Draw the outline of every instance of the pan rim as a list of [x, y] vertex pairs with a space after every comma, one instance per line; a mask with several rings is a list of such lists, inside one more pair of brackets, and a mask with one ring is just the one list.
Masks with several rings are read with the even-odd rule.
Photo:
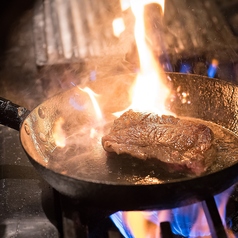
[[[70, 179], [77, 180], [83, 180], [84, 182], [91, 183], [101, 184], [111, 186], [111, 185], [128, 186], [128, 187], [133, 186], [141, 187], [142, 186], [148, 186], [155, 187], [159, 185], [164, 185], [175, 184], [179, 182], [182, 182], [187, 183], [187, 181], [192, 181], [196, 182], [196, 181], [201, 179], [202, 180], [205, 178], [216, 176], [220, 171], [202, 175], [197, 177], [186, 177], [177, 179], [173, 179], [172, 181], [160, 183], [151, 184], [147, 184], [123, 183], [118, 184], [118, 182], [114, 181], [100, 181], [93, 179], [86, 178], [88, 179], [86, 179], [79, 176], [76, 177], [67, 175], [63, 175], [54, 170], [51, 170], [55, 173], [60, 175], [61, 176], [65, 176]], [[214, 82], [218, 82], [224, 85], [230, 85], [234, 86], [233, 84], [224, 80], [216, 79], [212, 79], [206, 76], [196, 75], [195, 74], [191, 75], [179, 73], [166, 73], [168, 77], [171, 75], [179, 75], [182, 77], [191, 78], [194, 80], [198, 80], [207, 79]], [[25, 151], [31, 159], [40, 164], [40, 166], [44, 166], [42, 164], [35, 160], [34, 160], [33, 156], [28, 153], [23, 144], [22, 145]], [[236, 168], [237, 166], [238, 168], [238, 163], [236, 163], [221, 170], [224, 171], [228, 171], [233, 169], [230, 168], [237, 164]], [[21, 132], [23, 129], [24, 123], [28, 116], [27, 117], [23, 122], [20, 131], [20, 141], [22, 142]], [[41, 103], [40, 105], [36, 107], [33, 111], [38, 109], [37, 108], [42, 105]], [[53, 99], [56, 95], [52, 97]], [[230, 130], [226, 128], [226, 129], [230, 131]], [[47, 169], [47, 167], [44, 168]]]

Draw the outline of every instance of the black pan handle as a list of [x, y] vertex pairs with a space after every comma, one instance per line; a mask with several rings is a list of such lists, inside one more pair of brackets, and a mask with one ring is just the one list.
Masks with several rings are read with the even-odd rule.
[[19, 130], [20, 128], [21, 124], [26, 116], [31, 112], [27, 110], [27, 109], [16, 104], [15, 104], [8, 100], [0, 97], [0, 124], [7, 126], [16, 130]]

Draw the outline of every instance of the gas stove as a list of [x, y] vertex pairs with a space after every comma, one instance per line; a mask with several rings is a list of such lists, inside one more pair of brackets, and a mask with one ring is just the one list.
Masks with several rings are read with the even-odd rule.
[[[118, 229], [114, 224], [109, 216], [111, 212], [82, 207], [75, 201], [58, 193], [44, 181], [31, 165], [22, 148], [19, 139], [19, 132], [0, 125], [0, 201], [0, 237], [87, 237], [118, 238], [122, 236]], [[6, 10], [1, 19], [1, 30], [7, 39], [1, 41], [0, 95], [28, 108], [32, 109], [48, 98], [71, 87], [71, 83], [76, 84], [89, 77], [93, 78], [97, 74], [104, 74], [103, 60], [97, 69], [96, 59], [102, 53], [87, 55], [74, 54], [73, 59], [65, 57], [55, 58], [41, 48], [49, 43], [44, 41], [39, 23], [39, 19], [47, 19], [55, 13], [50, 11], [48, 7], [52, 7], [49, 1], [27, 1], [22, 5], [16, 0], [11, 0], [16, 7], [14, 9], [7, 4], [3, 4]], [[159, 59], [171, 65], [165, 65], [166, 70], [181, 71], [205, 75], [213, 58], [219, 60], [220, 64], [214, 76], [238, 84], [238, 68], [237, 14], [235, 10], [238, 5], [237, 1], [205, 1], [184, 2], [168, 1], [167, 5], [180, 21], [172, 24], [170, 15], [165, 15], [168, 27], [164, 29], [167, 41], [166, 49], [167, 55], [160, 55]], [[226, 224], [235, 236], [238, 236], [238, 188], [235, 184], [227, 205]], [[133, 51], [128, 53], [124, 59], [118, 63], [112, 73], [129, 72], [134, 65]], [[170, 223], [162, 224], [165, 237], [183, 237], [178, 235], [171, 235]], [[202, 35], [196, 33], [203, 25], [207, 26]], [[216, 211], [206, 213], [216, 220], [217, 216]], [[181, 27], [188, 22], [190, 34]], [[224, 30], [216, 42], [217, 33], [221, 31], [221, 24]], [[213, 200], [206, 203], [208, 208], [214, 205]], [[59, 48], [53, 48], [55, 55], [59, 54]], [[176, 39], [176, 34], [183, 35], [178, 42]], [[202, 16], [201, 22], [197, 24], [200, 12]], [[201, 37], [200, 45], [196, 43], [197, 37]], [[215, 227], [213, 231], [219, 230], [219, 221]], [[71, 35], [75, 39], [74, 33], [69, 29]], [[212, 16], [208, 15], [208, 11], [212, 12]], [[17, 13], [13, 18], [12, 12]], [[82, 60], [87, 57], [86, 63]], [[220, 235], [212, 237], [225, 237]], [[195, 11], [194, 16], [190, 15]], [[45, 12], [43, 7], [42, 2], [45, 7]], [[48, 20], [46, 24], [51, 24]], [[118, 57], [115, 57], [117, 63]]]
[[[0, 180], [1, 184], [0, 196], [2, 201], [0, 205], [0, 219], [1, 223], [0, 228], [0, 237], [50, 237], [55, 238], [62, 237], [66, 238], [71, 237], [73, 238], [84, 237], [116, 238], [123, 237], [110, 218], [110, 212], [97, 209], [82, 207], [74, 200], [60, 194], [51, 187], [43, 180], [30, 163], [19, 141], [19, 134], [17, 131], [1, 126], [1, 145], [0, 149], [1, 155], [0, 165], [1, 169], [1, 176]], [[231, 194], [227, 205], [226, 222], [227, 225], [234, 235], [235, 238], [238, 234], [238, 188], [236, 184]], [[214, 219], [213, 231], [213, 237], [222, 237], [223, 228], [217, 219], [216, 207], [211, 210], [207, 213]], [[169, 223], [160, 223], [165, 237], [183, 237], [176, 235], [172, 235]], [[207, 200], [205, 205], [209, 210], [214, 205], [213, 201]]]

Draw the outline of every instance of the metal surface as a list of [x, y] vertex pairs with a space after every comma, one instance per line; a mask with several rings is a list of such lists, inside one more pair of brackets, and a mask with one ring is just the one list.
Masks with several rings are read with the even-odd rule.
[[161, 234], [161, 238], [173, 238], [174, 236], [172, 232], [170, 223], [168, 222], [161, 222], [160, 224]]
[[6, 125], [11, 128], [18, 130], [21, 123], [26, 116], [26, 115], [30, 113], [24, 108], [12, 103], [13, 102], [7, 101], [5, 100], [0, 97], [0, 123]]
[[[76, 62], [95, 57], [108, 55], [112, 56], [119, 55], [121, 58], [131, 50], [131, 44], [133, 44], [133, 16], [129, 11], [121, 12], [119, 1], [114, 1], [113, 4], [106, 0], [94, 2], [79, 0], [62, 1], [58, 0], [51, 1], [45, 0], [36, 2], [34, 17], [34, 30], [36, 54], [36, 63], [39, 65], [48, 65], [62, 63], [69, 63]], [[228, 11], [223, 15], [223, 10], [219, 8], [220, 2], [215, 0], [211, 1], [205, 0], [196, 1], [182, 0], [183, 1], [170, 0], [165, 3], [164, 27], [158, 29], [155, 21], [154, 25], [153, 34], [158, 35], [163, 34], [164, 40], [162, 43], [164, 46], [163, 52], [156, 50], [161, 48], [161, 41], [154, 42], [153, 48], [161, 57], [170, 56], [170, 63], [175, 63], [182, 58], [205, 57], [208, 62], [215, 58], [221, 62], [233, 60], [237, 61], [238, 40], [232, 31], [236, 23], [228, 20], [223, 16], [231, 15]], [[112, 22], [116, 17], [123, 17], [126, 28], [126, 37], [123, 41], [119, 38], [113, 37]]]
[[56, 238], [61, 237], [57, 229], [57, 218], [55, 217], [53, 191], [51, 187], [43, 180], [34, 168], [29, 161], [22, 148], [19, 139], [19, 132], [1, 125], [0, 128], [0, 201], [1, 199], [0, 208], [0, 237], [34, 237], [38, 238], [43, 237]]
[[120, 8], [119, 1], [115, 1], [112, 3], [106, 0], [98, 1], [71, 0], [67, 1], [56, 0], [52, 1], [45, 0], [36, 2], [35, 6], [34, 21], [34, 30], [36, 54], [36, 63], [39, 65], [51, 64], [68, 63], [83, 61], [87, 58], [109, 55], [113, 55], [115, 52], [115, 46], [118, 39], [113, 35], [112, 20], [120, 15]]
[[202, 202], [203, 209], [205, 213], [210, 230], [212, 238], [227, 238], [227, 234], [226, 233], [220, 217], [215, 200], [213, 197], [211, 197]]
[[[100, 144], [94, 144], [89, 138], [84, 148], [85, 138], [76, 135], [73, 141], [77, 141], [78, 145], [71, 148], [61, 149], [56, 146], [52, 136], [53, 126], [60, 116], [66, 119], [66, 128], [71, 128], [74, 132], [91, 125], [88, 119], [92, 119], [92, 112], [88, 109], [83, 112], [75, 109], [75, 102], [85, 103], [86, 98], [85, 94], [79, 93], [79, 89], [76, 87], [47, 101], [31, 112], [24, 122], [20, 132], [21, 139], [24, 149], [28, 154], [33, 164], [41, 174], [46, 181], [63, 194], [76, 198], [84, 205], [95, 206], [111, 210], [119, 210], [150, 209], [155, 208], [159, 209], [175, 207], [183, 205], [185, 199], [192, 201], [205, 199], [209, 195], [213, 195], [220, 192], [233, 184], [237, 181], [237, 173], [238, 163], [235, 164], [218, 172], [199, 177], [192, 178], [186, 177], [182, 178], [175, 178], [168, 173], [165, 181], [163, 176], [158, 178], [161, 182], [151, 183], [146, 174], [137, 175], [137, 169], [142, 168], [139, 166], [133, 170], [129, 160], [123, 162], [124, 168], [118, 167], [118, 161], [121, 166], [120, 159], [116, 161], [108, 159]], [[238, 128], [237, 121], [237, 107], [236, 96], [238, 92], [238, 88], [231, 84], [221, 81], [204, 77], [192, 75], [169, 74], [168, 78], [177, 93], [177, 100], [171, 105], [171, 109], [176, 112], [178, 116], [186, 116], [200, 118], [204, 120], [212, 121], [227, 128], [236, 133]], [[183, 103], [179, 98], [184, 91], [190, 94], [193, 100], [189, 103]], [[116, 105], [120, 97], [116, 97], [113, 101], [109, 94], [110, 106], [114, 103]], [[138, 178], [146, 181], [145, 185], [138, 183]], [[221, 176], [225, 179], [221, 184], [216, 182], [220, 180]], [[112, 95], [115, 93], [110, 87]], [[177, 92], [179, 86], [181, 91]], [[69, 104], [73, 100], [74, 104]], [[103, 102], [107, 105], [107, 100]], [[72, 123], [69, 127], [68, 122]]]

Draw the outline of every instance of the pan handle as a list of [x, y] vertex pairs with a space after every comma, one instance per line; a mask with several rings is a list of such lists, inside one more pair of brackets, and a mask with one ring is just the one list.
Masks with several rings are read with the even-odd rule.
[[16, 130], [19, 130], [21, 125], [21, 124], [25, 118], [30, 112], [25, 108], [13, 103], [10, 101], [6, 99], [0, 97], [0, 124], [7, 126]]

